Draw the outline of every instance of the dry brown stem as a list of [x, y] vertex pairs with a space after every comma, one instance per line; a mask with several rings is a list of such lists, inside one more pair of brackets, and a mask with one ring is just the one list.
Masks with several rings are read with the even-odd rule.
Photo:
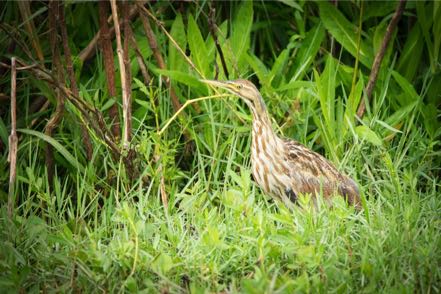
[[[157, 44], [156, 38], [152, 29], [148, 18], [147, 18], [145, 13], [140, 13], [140, 17], [151, 49], [152, 49], [154, 57], [160, 69], [166, 69], [166, 66], [164, 60], [160, 51]], [[170, 79], [164, 76], [162, 78], [164, 83], [165, 83], [170, 92], [171, 101], [174, 112], [177, 112], [182, 106], [174, 90], [171, 86]], [[146, 8], [140, 4], [137, 4], [141, 11], [145, 12]]]
[[[94, 56], [96, 52], [96, 47], [100, 39], [100, 37], [101, 31], [98, 31], [89, 43], [80, 53], [78, 57], [82, 62], [83, 62]], [[132, 19], [137, 15], [138, 11], [136, 7], [137, 6], [135, 6], [131, 8], [130, 13], [130, 17], [128, 18]], [[115, 30], [113, 26], [109, 29], [109, 33], [110, 39], [114, 37]], [[112, 20], [112, 16], [111, 16], [106, 20], [109, 24]], [[140, 1], [140, 3], [145, 3], [145, 1]]]
[[[49, 27], [50, 35], [49, 33], [50, 44], [52, 55], [52, 72], [54, 72], [59, 80], [63, 80], [62, 68], [61, 63], [60, 52], [58, 44], [57, 24], [60, 14], [60, 6], [58, 1], [51, 1], [49, 4]], [[59, 91], [57, 90], [55, 91], [56, 101], [56, 111], [52, 115], [46, 125], [45, 132], [46, 136], [53, 137], [53, 132], [60, 122], [63, 115], [64, 107], [64, 101]], [[55, 172], [53, 148], [50, 144], [46, 144], [46, 163], [48, 175], [49, 187], [52, 188], [53, 181], [53, 177]]]
[[172, 43], [173, 45], [180, 53], [191, 67], [198, 73], [200, 77], [205, 78], [205, 77], [197, 68], [191, 60], [185, 53], [182, 48], [181, 49], [179, 45], [168, 32], [163, 25], [149, 10], [144, 7], [142, 3], [137, 3], [137, 6], [141, 13], [140, 14], [141, 20], [143, 21], [144, 29], [146, 29], [145, 25], [144, 24], [143, 15], [144, 15], [152, 19], [155, 23], [164, 33], [167, 37]]
[[39, 60], [39, 61], [43, 62], [44, 61], [44, 57], [43, 52], [41, 48], [38, 36], [36, 32], [35, 31], [35, 27], [30, 8], [30, 1], [17, 1], [22, 18], [25, 25], [25, 27], [28, 32], [30, 40]]
[[215, 13], [214, 2], [210, 2], [210, 10], [208, 18], [209, 30], [212, 36], [215, 43], [216, 48], [220, 58], [225, 77], [228, 79], [229, 75], [225, 60], [222, 49], [221, 49], [219, 41], [217, 37], [216, 29], [218, 29], [215, 22]]
[[[148, 10], [144, 7], [142, 3], [137, 3], [138, 9], [141, 11], [140, 16], [151, 48], [157, 61], [158, 65], [161, 69], [166, 69], [166, 67], [161, 54], [157, 46], [156, 38], [151, 28], [150, 23], [147, 17], [151, 18], [155, 23], [164, 33], [172, 43], [174, 47], [178, 50], [187, 62], [201, 77], [205, 78], [203, 74], [196, 67], [191, 60], [180, 47], [177, 43], [168, 32], [160, 21]], [[163, 80], [166, 84], [169, 89], [172, 102], [173, 108], [175, 112], [180, 108], [179, 106], [181, 105], [175, 91], [171, 86], [169, 78], [163, 77]], [[198, 114], [200, 112], [200, 108], [197, 104], [192, 105]], [[189, 139], [189, 135], [187, 131], [184, 131], [184, 135]], [[182, 115], [185, 116], [184, 112]]]
[[357, 112], [357, 117], [362, 118], [365, 112], [366, 107], [366, 103], [370, 102], [373, 90], [375, 86], [377, 79], [379, 70], [387, 48], [392, 35], [403, 12], [407, 0], [400, 0], [399, 4], [398, 4], [394, 14], [388, 26], [379, 50], [376, 55], [374, 61], [373, 65], [365, 91], [366, 98], [361, 100]]
[[132, 119], [132, 109], [131, 86], [131, 68], [129, 54], [129, 44], [131, 43], [130, 32], [131, 30], [129, 21], [129, 2], [125, 1], [122, 5], [123, 19], [124, 38], [123, 51], [123, 60], [125, 69], [126, 87], [126, 93], [122, 96], [127, 100], [123, 104], [123, 114], [125, 114], [126, 120], [124, 127], [125, 127], [124, 133], [127, 134], [127, 144], [131, 142]]
[[111, 132], [106, 128], [104, 119], [100, 111], [86, 103], [83, 99], [76, 95], [61, 82], [49, 71], [39, 64], [35, 64], [31, 66], [28, 65], [19, 59], [17, 59], [17, 63], [29, 69], [31, 73], [33, 73], [36, 78], [46, 81], [56, 89], [60, 90], [62, 95], [71, 102], [74, 107], [80, 112], [82, 117], [90, 128], [91, 130], [95, 132], [96, 136], [100, 138], [110, 150], [112, 155], [115, 160], [119, 160], [121, 154], [119, 149]]
[[10, 164], [9, 191], [8, 189], [8, 216], [11, 220], [12, 217], [14, 206], [15, 191], [16, 169], [17, 158], [18, 144], [18, 140], [16, 128], [16, 78], [17, 74], [16, 67], [16, 59], [13, 57], [11, 60], [11, 132], [9, 138], [9, 146], [8, 161]]
[[117, 45], [117, 54], [119, 63], [120, 71], [121, 85], [122, 93], [123, 115], [123, 129], [124, 127], [122, 142], [123, 148], [128, 149], [129, 145], [129, 131], [128, 127], [129, 125], [128, 120], [129, 118], [127, 114], [128, 104], [128, 100], [129, 100], [127, 88], [128, 87], [127, 82], [126, 71], [123, 54], [123, 49], [121, 39], [121, 33], [119, 24], [119, 20], [117, 7], [116, 0], [111, 0], [111, 4], [112, 16], [114, 24], [116, 41]]
[[[104, 67], [106, 75], [107, 81], [107, 86], [109, 94], [112, 98], [116, 98], [117, 93], [115, 83], [115, 71], [113, 59], [113, 50], [111, 40], [111, 35], [108, 24], [107, 19], [107, 13], [108, 7], [106, 1], [99, 1], [99, 10], [100, 32], [100, 37], [101, 49], [103, 53], [103, 57]], [[121, 136], [120, 133], [120, 126], [117, 103], [114, 103], [109, 111], [109, 115], [112, 121], [112, 125], [111, 127], [113, 135], [118, 141]]]
[[[76, 80], [73, 66], [72, 62], [71, 51], [68, 42], [68, 38], [65, 20], [64, 13], [64, 6], [59, 8], [59, 23], [64, 51], [67, 72], [69, 77], [70, 83], [70, 87], [73, 93], [77, 96], [79, 96], [79, 92]], [[92, 160], [93, 152], [93, 147], [91, 141], [91, 139], [86, 126], [81, 122], [80, 124], [83, 142], [85, 146], [86, 156], [89, 161]]]
[[142, 54], [140, 50], [133, 32], [129, 25], [128, 35], [129, 33], [128, 37], [130, 38], [132, 47], [134, 49], [138, 64], [139, 65], [144, 82], [147, 85], [149, 85], [151, 81], [151, 78], [148, 72], [147, 67], [144, 61]]

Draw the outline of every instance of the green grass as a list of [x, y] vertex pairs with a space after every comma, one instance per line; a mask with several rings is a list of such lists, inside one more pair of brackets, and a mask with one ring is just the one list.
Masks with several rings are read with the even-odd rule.
[[[80, 117], [73, 105], [66, 103], [65, 115], [53, 138], [44, 136], [45, 122], [54, 109], [30, 114], [30, 105], [36, 94], [54, 97], [49, 86], [23, 71], [18, 76], [32, 82], [19, 84], [18, 93], [20, 138], [17, 163], [16, 204], [11, 220], [7, 215], [7, 194], [8, 170], [0, 170], [0, 292], [83, 292], [210, 293], [214, 292], [269, 293], [359, 293], [439, 293], [441, 289], [441, 238], [440, 157], [439, 90], [440, 70], [434, 43], [438, 44], [441, 35], [434, 34], [441, 18], [430, 19], [427, 12], [439, 4], [409, 2], [406, 12], [420, 16], [416, 21], [420, 28], [392, 36], [392, 47], [381, 68], [375, 92], [363, 119], [358, 119], [355, 114], [369, 75], [369, 65], [394, 7], [382, 3], [384, 11], [366, 3], [361, 43], [353, 32], [359, 25], [360, 3], [341, 2], [338, 14], [325, 4], [235, 3], [217, 7], [222, 12], [216, 16], [222, 48], [232, 77], [249, 77], [259, 84], [278, 134], [295, 139], [323, 154], [359, 183], [364, 209], [359, 213], [337, 198], [332, 208], [322, 204], [312, 210], [306, 198], [302, 198], [300, 207], [290, 210], [264, 195], [250, 175], [251, 116], [242, 101], [232, 98], [206, 100], [198, 102], [199, 112], [190, 106], [186, 110], [187, 116], [173, 122], [160, 137], [157, 132], [173, 115], [169, 93], [159, 78], [159, 73], [169, 76], [181, 101], [209, 95], [208, 89], [197, 81], [199, 77], [160, 31], [155, 28], [169, 71], [158, 71], [138, 21], [133, 21], [134, 32], [154, 78], [150, 87], [133, 81], [133, 145], [139, 155], [133, 162], [142, 172], [132, 181], [122, 162], [115, 162], [101, 140], [93, 135], [94, 153], [92, 161], [87, 161], [78, 124]], [[186, 7], [181, 18], [169, 3], [159, 2], [154, 7], [165, 6], [164, 23], [178, 43], [189, 51], [189, 57], [207, 78], [214, 77], [215, 48], [201, 13], [207, 3]], [[105, 114], [110, 105], [101, 55], [77, 69], [82, 98]], [[96, 9], [93, 2], [66, 7], [69, 33], [77, 27], [79, 19], [93, 27]], [[45, 143], [55, 148], [56, 176], [50, 192], [45, 162]], [[94, 33], [90, 30], [70, 37], [76, 55]], [[5, 147], [10, 126], [7, 112], [0, 108], [0, 138]], [[12, 2], [1, 12], [6, 22], [12, 22], [18, 13]], [[183, 129], [191, 135], [193, 142], [191, 153], [184, 154]], [[331, 36], [340, 44], [336, 54], [331, 54]], [[0, 85], [8, 90], [10, 80], [3, 75]], [[132, 62], [133, 77], [140, 79], [137, 64]], [[168, 195], [168, 208], [161, 201], [161, 190]], [[0, 155], [0, 166], [8, 166], [5, 152]], [[32, 119], [38, 119], [32, 129], [27, 127]], [[286, 35], [279, 35], [280, 28], [286, 29]], [[271, 18], [282, 9], [279, 19]], [[364, 49], [362, 57], [355, 53]]]
[[[415, 128], [396, 136], [394, 146], [387, 148], [361, 140], [345, 154], [342, 168], [358, 179], [366, 202], [364, 211], [357, 214], [342, 202], [337, 202], [332, 210], [323, 205], [316, 210], [301, 207], [290, 212], [280, 204], [267, 199], [251, 180], [249, 169], [249, 124], [240, 129], [241, 123], [232, 115], [228, 115], [228, 106], [233, 107], [237, 100], [206, 102], [205, 107], [218, 109], [202, 115], [215, 123], [205, 125], [205, 132], [198, 134], [191, 173], [177, 170], [172, 156], [164, 156], [167, 190], [170, 200], [168, 210], [161, 205], [157, 177], [147, 184], [139, 180], [129, 186], [121, 166], [113, 166], [108, 155], [100, 154], [80, 172], [57, 176], [54, 193], [49, 194], [44, 169], [39, 165], [42, 143], [32, 136], [20, 144], [19, 192], [23, 197], [12, 221], [7, 219], [5, 206], [2, 210], [1, 277], [0, 283], [4, 289], [53, 289], [66, 292], [74, 287], [88, 291], [163, 291], [179, 292], [189, 289], [193, 292], [224, 291], [255, 293], [279, 291], [283, 292], [350, 291], [376, 292], [379, 288], [387, 292], [437, 292], [441, 278], [439, 249], [441, 244], [439, 213], [441, 209], [438, 180], [430, 175], [433, 158], [440, 155], [432, 149], [434, 144]], [[149, 132], [138, 132], [139, 149], [149, 157]], [[110, 181], [96, 176], [96, 168], [117, 172]], [[155, 167], [146, 165], [146, 173], [155, 171]], [[163, 150], [165, 155], [173, 150]]]

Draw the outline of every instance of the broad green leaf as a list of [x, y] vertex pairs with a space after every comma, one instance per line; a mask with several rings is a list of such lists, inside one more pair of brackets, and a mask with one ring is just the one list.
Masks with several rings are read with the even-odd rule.
[[412, 81], [420, 64], [424, 44], [420, 26], [415, 25], [407, 36], [404, 46], [399, 58], [398, 63], [397, 69], [407, 80]]
[[241, 69], [242, 57], [245, 52], [249, 49], [250, 43], [250, 37], [251, 29], [253, 21], [253, 10], [252, 1], [244, 1], [241, 5], [236, 14], [231, 26], [232, 32], [230, 40], [231, 40], [231, 46], [234, 56], [234, 61], [238, 66], [239, 69]]
[[358, 105], [360, 101], [363, 94], [363, 90], [364, 86], [363, 79], [360, 77], [357, 83], [350, 94], [346, 103], [346, 108], [345, 108], [343, 124], [342, 137], [344, 138], [348, 129], [350, 128], [352, 129], [355, 124], [355, 117]]
[[414, 101], [414, 102], [399, 109], [394, 113], [391, 115], [386, 119], [386, 123], [392, 126], [395, 126], [402, 122], [404, 119], [406, 117], [414, 110], [418, 103], [418, 101]]
[[434, 20], [431, 16], [432, 7], [429, 6], [431, 3], [419, 1], [416, 2], [417, 20], [420, 25], [422, 33], [424, 37], [426, 43], [426, 47], [429, 54], [430, 61], [431, 67], [432, 72], [435, 72], [437, 60], [434, 59], [434, 46], [432, 42], [432, 35], [431, 28]]
[[209, 60], [207, 57], [207, 49], [205, 43], [198, 26], [191, 13], [188, 18], [188, 43], [190, 48], [192, 60], [193, 60], [200, 71], [205, 75], [209, 72]]
[[441, 102], [441, 93], [440, 89], [441, 81], [441, 72], [436, 75], [433, 76], [433, 79], [427, 90], [427, 95], [426, 93], [425, 99], [427, 99], [428, 103], [431, 103], [435, 105], [439, 105]]
[[330, 136], [330, 140], [333, 141], [335, 138], [335, 130], [337, 126], [335, 124], [335, 103], [336, 71], [336, 67], [334, 59], [331, 55], [327, 55], [326, 64], [324, 71], [320, 77], [316, 71], [315, 73], [317, 90], [319, 98], [320, 105], [320, 109], [326, 124]]
[[398, 83], [400, 87], [403, 91], [405, 95], [401, 97], [406, 97], [406, 101], [399, 101], [401, 105], [407, 105], [415, 101], [421, 100], [419, 96], [416, 92], [412, 84], [406, 79], [397, 72], [396, 71], [392, 71], [392, 75], [397, 83]]
[[263, 62], [256, 56], [252, 53], [251, 52], [249, 53], [245, 53], [244, 57], [245, 57], [247, 62], [251, 67], [253, 71], [254, 72], [255, 72], [260, 81], [262, 85], [268, 85], [270, 81], [269, 82], [268, 74], [268, 70]]
[[292, 0], [277, 0], [293, 8], [295, 8], [295, 9], [300, 11], [303, 12], [303, 10], [301, 6], [296, 2], [298, 1]]
[[438, 112], [437, 114], [437, 109], [436, 105], [430, 104], [428, 104], [421, 107], [421, 111], [423, 115], [424, 119], [424, 124], [427, 132], [432, 138], [435, 137], [436, 131], [440, 128], [440, 124], [438, 119], [437, 118]]
[[158, 256], [152, 261], [151, 266], [156, 272], [163, 274], [165, 274], [170, 271], [173, 267], [173, 262], [172, 258], [168, 255], [164, 253], [160, 253], [159, 256]]
[[379, 124], [385, 128], [386, 129], [395, 133], [401, 133], [403, 132], [391, 126], [385, 122], [378, 119], [375, 119], [375, 122]]
[[303, 17], [304, 14], [299, 12], [298, 9], [296, 12], [295, 10], [294, 16], [296, 23], [296, 25], [298, 29], [298, 31], [301, 36], [305, 36], [305, 19]]
[[[170, 32], [171, 37], [174, 39], [181, 49], [185, 52], [187, 44], [187, 38], [185, 32], [181, 14], [177, 14], [177, 15], [172, 25]], [[174, 70], [181, 70], [184, 63], [184, 59], [181, 54], [175, 46], [173, 42], [169, 41], [169, 56], [168, 61], [169, 69]]]
[[84, 168], [78, 160], [63, 146], [57, 141], [51, 137], [48, 136], [43, 133], [36, 131], [28, 129], [19, 129], [16, 131], [26, 134], [35, 136], [45, 141], [56, 149], [71, 165], [77, 169], [82, 172], [84, 172]]
[[[288, 49], [284, 49], [279, 55], [275, 61], [269, 75], [269, 82], [272, 83], [277, 78], [276, 83], [280, 81], [282, 77], [282, 73], [284, 68], [287, 63], [289, 55], [290, 50]], [[280, 85], [274, 85], [274, 87], [278, 87]]]
[[375, 132], [371, 130], [368, 126], [360, 125], [362, 126], [357, 126], [355, 129], [356, 134], [363, 139], [373, 144], [373, 145], [380, 146], [382, 145], [382, 141]]
[[116, 99], [114, 98], [110, 98], [105, 101], [104, 105], [101, 106], [100, 111], [103, 112], [107, 111], [109, 109], [116, 103]]
[[312, 62], [315, 58], [320, 48], [320, 46], [324, 38], [325, 34], [323, 25], [319, 24], [306, 33], [306, 35], [296, 56], [295, 57], [293, 67], [294, 72], [291, 76], [290, 82], [291, 81], [301, 80], [305, 72], [309, 67]]
[[355, 57], [359, 57], [360, 62], [367, 67], [371, 68], [373, 61], [373, 56], [372, 49], [360, 39], [360, 46], [358, 46], [358, 32], [359, 28], [346, 19], [342, 13], [334, 6], [328, 2], [324, 1], [322, 2], [318, 2], [320, 13], [320, 19], [322, 20], [325, 27], [340, 44], [351, 54]]
[[384, 17], [390, 14], [391, 13], [393, 13], [396, 8], [397, 2], [395, 1], [362, 1], [364, 2], [359, 2], [364, 6], [362, 18], [363, 22], [373, 17]]
[[149, 95], [149, 93], [145, 84], [140, 80], [136, 78], [133, 78], [134, 82], [136, 83], [139, 88], [140, 91], [146, 95]]

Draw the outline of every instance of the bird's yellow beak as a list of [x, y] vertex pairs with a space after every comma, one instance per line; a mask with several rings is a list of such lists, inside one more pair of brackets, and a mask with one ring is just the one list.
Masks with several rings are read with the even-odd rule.
[[220, 88], [228, 90], [232, 90], [233, 89], [231, 83], [227, 82], [213, 80], [209, 80], [201, 79], [200, 81], [209, 85]]

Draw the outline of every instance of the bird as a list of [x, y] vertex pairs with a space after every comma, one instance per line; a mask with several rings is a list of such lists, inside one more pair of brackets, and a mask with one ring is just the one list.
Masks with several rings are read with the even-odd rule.
[[297, 141], [280, 137], [274, 132], [266, 105], [259, 91], [252, 82], [242, 79], [223, 81], [204, 79], [200, 81], [219, 89], [223, 89], [242, 99], [250, 109], [252, 116], [251, 166], [253, 178], [258, 185], [267, 195], [280, 201], [290, 208], [294, 207], [299, 204], [299, 195], [309, 195], [317, 205], [317, 195], [322, 194], [326, 202], [330, 203], [332, 198], [339, 195], [358, 210], [362, 209], [358, 187], [354, 180], [338, 171], [333, 164], [320, 154], [309, 149]]

